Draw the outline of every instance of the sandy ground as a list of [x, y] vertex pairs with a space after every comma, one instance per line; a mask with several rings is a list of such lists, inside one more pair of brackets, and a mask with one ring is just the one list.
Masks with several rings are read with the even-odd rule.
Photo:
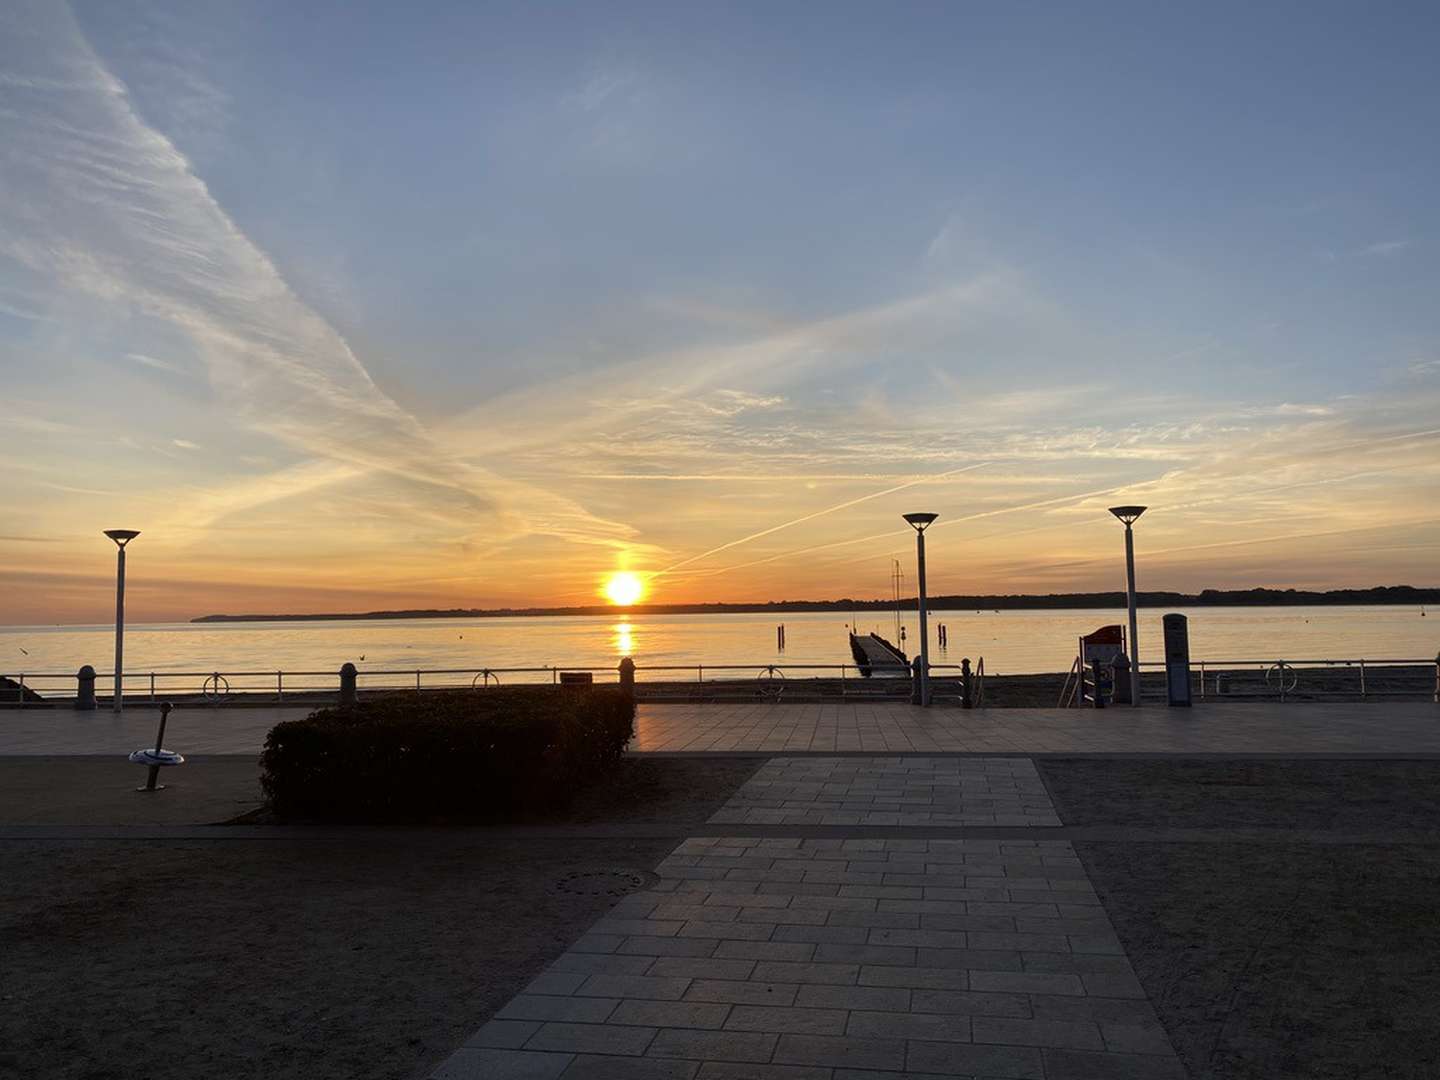
[[[1440, 762], [1358, 761], [1171, 762], [1040, 759], [1040, 767], [1067, 824], [1269, 829], [1265, 840], [1184, 843], [1080, 842], [1075, 843], [1143, 982], [1194, 1080], [1432, 1078], [1440, 1074], [1440, 773]], [[1342, 832], [1392, 836], [1392, 843], [1337, 843]]]
[[[341, 839], [288, 839], [283, 825], [259, 839], [0, 840], [0, 1078], [189, 1080], [197, 1076], [358, 1080], [424, 1076], [616, 900], [602, 889], [578, 893], [565, 880], [576, 873], [651, 869], [679, 838], [619, 839], [583, 835], [584, 822], [668, 823], [677, 833], [707, 818], [761, 763], [761, 759], [627, 759], [613, 779], [581, 794], [570, 809], [534, 823], [577, 825], [577, 837], [498, 838], [483, 828], [341, 831]], [[0, 824], [184, 824], [214, 821], [258, 802], [257, 763], [249, 757], [202, 760], [167, 792], [142, 796], [132, 790], [144, 771], [110, 758], [0, 759]]]

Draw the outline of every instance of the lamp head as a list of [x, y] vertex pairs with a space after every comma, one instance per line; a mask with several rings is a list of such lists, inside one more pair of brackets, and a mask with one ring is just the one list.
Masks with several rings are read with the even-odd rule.
[[129, 541], [140, 535], [139, 530], [121, 529], [110, 529], [104, 531], [104, 534], [115, 542], [119, 547], [123, 549]]
[[1140, 517], [1146, 511], [1147, 506], [1119, 506], [1110, 508], [1111, 513], [1128, 526]]
[[939, 517], [937, 513], [929, 513], [915, 512], [903, 514], [904, 519], [918, 532], [922, 532]]

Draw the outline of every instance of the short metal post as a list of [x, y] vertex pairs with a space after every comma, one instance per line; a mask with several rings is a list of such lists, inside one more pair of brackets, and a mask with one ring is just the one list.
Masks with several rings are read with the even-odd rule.
[[1365, 662], [1362, 657], [1359, 661], [1360, 689], [1360, 695], [1362, 700], [1366, 698], [1367, 694]]
[[283, 674], [281, 671], [277, 671], [277, 701], [283, 701]]
[[1205, 662], [1201, 661], [1199, 665], [1200, 669], [1200, 695], [1201, 700], [1205, 700], [1206, 696], [1206, 671]]
[[149, 701], [153, 704], [155, 701], [155, 673], [151, 672], [149, 676]]
[[77, 673], [77, 696], [76, 709], [86, 711], [92, 711], [96, 709], [95, 685], [96, 673], [94, 667], [88, 664], [81, 667]]
[[1440, 703], [1440, 652], [1437, 652], [1436, 661], [1436, 675], [1434, 697], [1435, 703]]
[[415, 675], [415, 688], [418, 693], [421, 688], [421, 671], [417, 668]]
[[24, 682], [25, 676], [23, 673], [18, 676], [18, 688], [17, 692], [18, 696], [17, 703], [17, 707], [23, 709], [25, 702], [25, 689]]
[[969, 658], [961, 658], [961, 703], [963, 710], [972, 708], [971, 666]]
[[351, 707], [358, 704], [358, 671], [353, 663], [346, 662], [339, 671], [340, 681], [339, 703], [341, 707]]
[[635, 663], [631, 657], [623, 657], [618, 666], [619, 685], [623, 692], [633, 697], [635, 690]]
[[1093, 699], [1095, 709], [1104, 709], [1104, 695], [1102, 685], [1102, 668], [1101, 661], [1097, 658], [1092, 661], [1092, 675], [1094, 687]]

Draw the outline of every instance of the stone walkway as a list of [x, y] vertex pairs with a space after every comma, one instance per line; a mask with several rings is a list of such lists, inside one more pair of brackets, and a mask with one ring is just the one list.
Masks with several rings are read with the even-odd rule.
[[709, 824], [741, 825], [931, 826], [1060, 826], [1060, 822], [1032, 761], [1025, 758], [944, 758], [892, 757], [888, 758], [782, 757], [768, 760], [710, 820]]
[[[623, 900], [434, 1072], [434, 1080], [918, 1080], [948, 1077], [1166, 1080], [1185, 1076], [1070, 843], [1051, 839], [737, 837], [686, 838], [658, 868], [658, 883]], [[978, 802], [1015, 801], [1052, 823], [1057, 819], [1028, 762], [1005, 759], [779, 759], [773, 761], [716, 816], [752, 814], [757, 792], [854, 805], [895, 795], [915, 806], [953, 806], [966, 787]]]
[[[640, 704], [632, 749], [637, 752], [792, 753], [969, 753], [973, 754], [1126, 753], [1440, 754], [1440, 705], [1425, 702], [1324, 704], [1322, 703], [1207, 703], [1191, 709], [1113, 708], [1105, 710], [920, 708], [901, 703], [825, 704]], [[157, 711], [135, 706], [118, 719], [107, 711], [84, 713], [60, 709], [0, 710], [0, 754], [124, 754], [153, 742]], [[258, 754], [268, 731], [278, 721], [305, 716], [309, 707], [176, 709], [165, 742], [185, 754]]]

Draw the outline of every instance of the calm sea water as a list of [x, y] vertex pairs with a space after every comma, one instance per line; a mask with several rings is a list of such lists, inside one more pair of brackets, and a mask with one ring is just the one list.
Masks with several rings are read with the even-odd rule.
[[[126, 628], [126, 671], [140, 675], [155, 671], [335, 671], [348, 660], [367, 673], [388, 669], [560, 666], [611, 668], [626, 654], [642, 665], [850, 664], [847, 640], [848, 612], [815, 613], [513, 618], [209, 624], [132, 624]], [[1417, 607], [1205, 608], [1187, 611], [1194, 660], [1303, 659], [1432, 659], [1440, 646], [1440, 610], [1425, 617]], [[1076, 636], [1124, 619], [1123, 610], [1071, 611], [941, 611], [931, 617], [932, 663], [982, 658], [990, 674], [1066, 671], [1076, 653]], [[85, 662], [106, 673], [113, 663], [113, 628], [108, 626], [0, 627], [0, 674], [72, 673]], [[1159, 659], [1161, 610], [1140, 613], [1141, 659]], [[858, 629], [896, 637], [893, 613], [858, 612]], [[911, 652], [917, 642], [914, 613], [903, 619]], [[935, 640], [938, 624], [948, 627], [949, 647], [941, 650]], [[786, 626], [786, 651], [777, 650], [776, 625]]]

